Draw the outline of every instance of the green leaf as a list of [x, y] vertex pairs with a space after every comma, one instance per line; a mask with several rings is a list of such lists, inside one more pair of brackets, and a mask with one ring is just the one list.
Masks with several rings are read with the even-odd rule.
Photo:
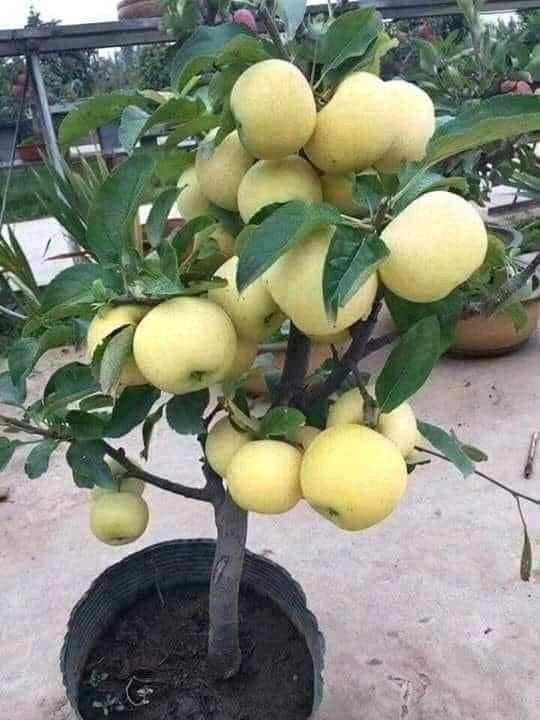
[[143, 440], [143, 449], [141, 456], [148, 461], [150, 445], [154, 429], [157, 424], [162, 418], [165, 407], [166, 406], [162, 405], [148, 416], [144, 422], [142, 430]]
[[186, 139], [209, 131], [220, 125], [221, 119], [219, 115], [211, 114], [205, 114], [183, 123], [179, 124], [169, 135], [165, 144], [165, 148], [169, 148], [174, 147]]
[[375, 173], [362, 173], [356, 176], [353, 191], [353, 200], [360, 208], [364, 208], [368, 210], [370, 215], [374, 215], [385, 194], [383, 186], [379, 176]]
[[382, 240], [376, 235], [369, 235], [349, 226], [338, 226], [332, 238], [326, 258], [323, 273], [323, 294], [326, 311], [329, 317], [334, 321], [337, 316], [339, 309], [343, 307], [374, 272], [382, 260], [389, 255], [388, 249]]
[[463, 450], [468, 457], [475, 463], [480, 462], [484, 462], [488, 460], [488, 455], [481, 450], [469, 444], [460, 443]]
[[26, 396], [26, 385], [23, 376], [16, 385], [12, 380], [11, 373], [8, 371], [0, 374], [0, 404], [20, 407], [24, 404]]
[[417, 392], [425, 382], [429, 376], [440, 355], [440, 330], [439, 321], [434, 315], [421, 320], [411, 327], [406, 334], [402, 337], [389, 356], [376, 382], [376, 398], [382, 412], [389, 413]]
[[118, 133], [119, 141], [128, 154], [132, 154], [140, 136], [143, 131], [150, 116], [147, 112], [136, 106], [128, 106], [123, 110]]
[[48, 471], [51, 454], [56, 450], [60, 443], [52, 439], [45, 439], [33, 447], [27, 458], [24, 468], [29, 479], [36, 479]]
[[163, 276], [173, 283], [177, 283], [179, 275], [178, 260], [176, 251], [171, 241], [172, 240], [163, 240], [158, 249], [160, 261], [160, 270]]
[[193, 164], [193, 154], [183, 149], [175, 147], [171, 147], [159, 146], [158, 150], [153, 148], [152, 152], [156, 160], [155, 174], [159, 181], [164, 185], [171, 185], [176, 183], [183, 171]]
[[160, 398], [160, 391], [148, 385], [131, 387], [125, 388], [115, 404], [110, 422], [106, 429], [106, 434], [108, 437], [117, 438], [126, 434], [141, 423], [148, 415], [153, 405]]
[[522, 581], [526, 582], [530, 581], [532, 569], [532, 550], [530, 538], [526, 522], [520, 506], [519, 504], [519, 510], [523, 528], [523, 535], [524, 533], [520, 565], [520, 576]]
[[8, 350], [8, 362], [9, 370], [13, 384], [17, 386], [26, 378], [37, 361], [39, 354], [39, 341], [35, 338], [21, 338], [14, 343]]
[[101, 261], [108, 262], [118, 261], [125, 240], [131, 232], [134, 218], [156, 166], [156, 157], [149, 154], [134, 154], [114, 171], [101, 186], [89, 215], [87, 238], [88, 244]]
[[106, 395], [98, 393], [90, 397], [84, 398], [79, 405], [80, 410], [86, 412], [90, 412], [95, 410], [99, 410], [112, 407], [114, 403], [113, 399], [110, 395]]
[[395, 214], [399, 213], [420, 196], [425, 193], [437, 190], [454, 190], [461, 194], [465, 195], [469, 189], [469, 185], [465, 177], [445, 177], [436, 173], [430, 172], [425, 168], [418, 169], [416, 166], [409, 166], [399, 174], [400, 190], [394, 198], [392, 204], [392, 209]]
[[273, 45], [269, 42], [261, 38], [246, 34], [239, 34], [230, 41], [226, 45], [216, 61], [217, 66], [221, 67], [226, 66], [236, 66], [240, 64], [247, 66], [276, 56], [276, 51]]
[[241, 34], [247, 34], [247, 30], [236, 24], [229, 23], [213, 26], [200, 26], [193, 33], [182, 45], [173, 59], [171, 71], [171, 84], [174, 89], [181, 90], [193, 76], [202, 74], [210, 70], [214, 64], [217, 57], [231, 40]]
[[99, 386], [94, 378], [90, 367], [77, 362], [75, 362], [62, 367], [56, 371], [50, 378], [45, 388], [43, 396], [47, 406], [55, 406], [62, 407], [99, 391]]
[[305, 425], [306, 421], [305, 415], [297, 409], [283, 406], [285, 407], [276, 407], [269, 410], [260, 422], [259, 433], [261, 437], [289, 436], [293, 435], [296, 430]]
[[100, 265], [92, 263], [81, 263], [67, 268], [59, 273], [49, 284], [42, 297], [41, 310], [45, 312], [59, 305], [63, 305], [77, 298], [87, 291], [96, 280], [101, 280], [106, 287], [112, 290], [122, 292], [121, 279], [116, 273], [106, 270]]
[[72, 410], [67, 413], [66, 420], [73, 436], [78, 440], [92, 440], [101, 438], [104, 436], [107, 424], [105, 420], [98, 415], [78, 410]]
[[0, 471], [3, 471], [7, 466], [11, 460], [16, 450], [20, 443], [16, 441], [11, 441], [7, 438], [3, 437], [0, 437]]
[[517, 301], [505, 306], [503, 312], [508, 316], [509, 316], [513, 324], [515, 331], [518, 332], [527, 326], [529, 318], [528, 319], [528, 314], [522, 302]]
[[153, 204], [147, 220], [146, 227], [147, 239], [152, 247], [157, 247], [163, 238], [164, 232], [171, 210], [179, 195], [179, 188], [168, 188], [159, 194]]
[[383, 29], [382, 19], [378, 12], [371, 7], [345, 13], [331, 24], [321, 43], [318, 59], [323, 65], [322, 74], [323, 78], [331, 70], [335, 70], [352, 58], [361, 58], [368, 50], [379, 34]]
[[277, 0], [277, 9], [279, 15], [285, 23], [286, 34], [287, 40], [292, 40], [295, 36], [298, 29], [303, 21], [306, 9], [307, 0]]
[[540, 130], [540, 96], [504, 95], [490, 98], [465, 109], [455, 118], [446, 122], [438, 127], [428, 146], [427, 154], [422, 164], [429, 167], [443, 160], [463, 152], [471, 150], [493, 142]]
[[417, 421], [418, 429], [422, 436], [428, 440], [434, 448], [442, 453], [452, 462], [465, 478], [474, 472], [474, 464], [467, 455], [458, 439], [451, 435], [441, 428], [431, 424]]
[[104, 459], [105, 451], [105, 444], [100, 440], [91, 440], [89, 441], [77, 441], [71, 444], [66, 454], [66, 458], [71, 468], [75, 484], [79, 487], [91, 489], [96, 485], [108, 489], [114, 489], [117, 485], [112, 475], [110, 468]]
[[213, 75], [208, 86], [209, 98], [212, 104], [213, 109], [217, 110], [223, 106], [225, 100], [229, 97], [233, 87], [240, 76], [250, 65], [247, 63], [231, 64]]
[[420, 320], [429, 317], [435, 316], [439, 319], [441, 338], [441, 355], [454, 343], [456, 325], [465, 303], [465, 298], [461, 291], [457, 290], [441, 300], [433, 303], [417, 303], [408, 301], [395, 295], [385, 287], [384, 295], [386, 304], [394, 322], [401, 333], [405, 333]]
[[148, 107], [148, 100], [139, 94], [128, 94], [112, 93], [104, 96], [96, 96], [83, 102], [73, 111], [68, 114], [61, 124], [59, 132], [59, 142], [64, 145], [69, 145], [82, 138], [100, 127], [120, 118], [124, 109], [129, 106], [133, 105], [143, 108]]
[[175, 396], [167, 403], [166, 410], [166, 416], [169, 426], [179, 434], [196, 434], [204, 432], [203, 414], [209, 402], [210, 397], [207, 389], [196, 392], [179, 396]]
[[112, 335], [105, 341], [106, 345], [100, 359], [99, 370], [99, 377], [100, 385], [104, 393], [108, 394], [118, 384], [122, 370], [126, 362], [132, 355], [133, 339], [136, 328], [132, 325], [127, 325], [120, 329]]
[[338, 210], [327, 204], [311, 204], [301, 201], [293, 201], [281, 206], [257, 227], [252, 230], [243, 240], [243, 246], [240, 254], [237, 275], [238, 288], [241, 292], [273, 265], [278, 258], [316, 230], [341, 222], [341, 215]]

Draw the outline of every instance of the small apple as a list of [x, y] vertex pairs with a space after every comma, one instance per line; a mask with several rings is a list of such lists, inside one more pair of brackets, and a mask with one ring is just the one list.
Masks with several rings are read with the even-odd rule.
[[127, 544], [136, 540], [145, 532], [149, 519], [149, 509], [143, 498], [138, 495], [128, 492], [117, 492], [115, 493], [105, 493], [93, 503], [90, 516], [90, 524], [93, 534], [104, 543], [115, 546]]
[[239, 260], [237, 256], [228, 259], [215, 273], [215, 277], [226, 280], [228, 284], [224, 287], [211, 289], [208, 294], [209, 299], [221, 306], [232, 320], [239, 335], [257, 342], [261, 342], [269, 338], [281, 325], [285, 318], [272, 298], [262, 278], [258, 278], [243, 292], [239, 294], [236, 282], [236, 276]]
[[225, 477], [227, 470], [232, 459], [238, 450], [246, 444], [252, 439], [249, 433], [238, 430], [230, 421], [228, 417], [220, 419], [210, 430], [207, 437], [205, 447], [205, 451], [208, 462], [211, 468], [221, 477]]
[[249, 9], [243, 8], [242, 9], [236, 10], [233, 14], [233, 21], [235, 24], [242, 25], [246, 27], [254, 33], [257, 33], [257, 26], [255, 18], [252, 12]]
[[226, 475], [227, 486], [234, 501], [244, 510], [265, 514], [279, 514], [287, 512], [295, 506], [301, 498], [300, 481], [300, 469], [302, 458], [300, 451], [288, 443], [272, 440], [255, 440], [244, 445], [234, 455], [228, 467]]
[[[87, 351], [89, 360], [91, 360], [98, 346], [111, 334], [123, 326], [130, 325], [137, 326], [150, 309], [139, 305], [122, 305], [117, 307], [107, 307], [97, 313], [90, 324], [87, 336]], [[119, 380], [121, 385], [126, 386], [144, 385], [148, 382], [136, 364], [134, 357], [129, 357], [122, 368]]]

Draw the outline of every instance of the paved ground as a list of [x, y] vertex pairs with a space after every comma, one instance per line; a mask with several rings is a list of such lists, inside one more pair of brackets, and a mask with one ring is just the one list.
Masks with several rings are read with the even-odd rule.
[[[342, 533], [301, 505], [290, 515], [278, 519], [252, 517], [248, 546], [287, 566], [304, 587], [327, 639], [326, 695], [318, 720], [537, 720], [540, 704], [538, 678], [540, 597], [538, 582], [519, 582], [520, 525], [513, 499], [481, 480], [463, 480], [444, 463], [425, 467], [412, 476], [406, 501], [391, 519], [371, 531], [356, 535]], [[88, 532], [88, 501], [85, 492], [76, 490], [59, 456], [46, 477], [32, 483], [22, 476], [22, 456], [0, 480], [12, 484], [11, 501], [0, 505], [0, 717], [4, 720], [67, 720], [72, 717], [64, 699], [57, 659], [69, 611], [97, 573], [143, 543], [124, 551], [99, 545]], [[483, 448], [491, 456], [486, 468], [498, 477], [540, 496], [540, 462], [531, 481], [520, 479], [530, 431], [540, 428], [539, 339], [516, 355], [489, 361], [444, 360], [416, 404], [419, 417], [457, 428], [463, 438]], [[211, 514], [206, 508], [150, 490], [151, 526], [144, 543], [179, 537], [211, 536]], [[173, 473], [184, 482], [197, 482], [197, 445], [172, 436], [164, 428], [157, 434], [150, 465], [158, 472]], [[527, 506], [533, 548], [540, 544], [540, 512]], [[32, 382], [41, 387], [47, 374], [47, 362]], [[134, 452], [138, 446], [135, 437], [129, 445]]]

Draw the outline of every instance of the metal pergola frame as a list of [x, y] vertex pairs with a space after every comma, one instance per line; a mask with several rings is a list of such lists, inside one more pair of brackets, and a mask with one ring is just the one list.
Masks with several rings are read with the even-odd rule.
[[[136, 20], [60, 26], [45, 26], [27, 29], [0, 30], [0, 57], [25, 56], [35, 94], [35, 105], [49, 157], [58, 171], [63, 172], [62, 157], [54, 128], [39, 56], [45, 54], [114, 47], [121, 47], [172, 42], [172, 38], [162, 29], [162, 18], [146, 18]], [[348, 7], [375, 6], [385, 18], [407, 18], [460, 13], [457, 3], [447, 0], [354, 0]], [[520, 9], [535, 9], [540, 7], [540, 0], [486, 0], [485, 11], [510, 11]], [[328, 12], [327, 4], [308, 6], [308, 13], [313, 14]]]

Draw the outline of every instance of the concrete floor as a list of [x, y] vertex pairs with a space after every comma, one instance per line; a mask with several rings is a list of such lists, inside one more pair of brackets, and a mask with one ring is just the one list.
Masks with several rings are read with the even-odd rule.
[[[288, 517], [252, 517], [248, 546], [285, 565], [302, 584], [327, 640], [325, 701], [316, 720], [538, 720], [540, 703], [540, 687], [537, 681], [540, 656], [538, 563], [534, 582], [522, 583], [519, 579], [521, 528], [513, 499], [480, 479], [463, 479], [448, 465], [437, 462], [414, 473], [405, 502], [387, 522], [366, 532], [346, 535], [300, 504]], [[0, 717], [4, 720], [67, 720], [72, 717], [64, 698], [58, 666], [58, 655], [69, 611], [94, 578], [105, 567], [146, 544], [176, 537], [210, 536], [213, 532], [210, 510], [150, 489], [151, 527], [142, 542], [123, 550], [99, 545], [88, 532], [88, 494], [75, 488], [59, 453], [46, 477], [30, 482], [21, 474], [24, 458], [20, 455], [0, 482], [11, 484], [11, 500], [0, 505]], [[498, 478], [540, 497], [540, 459], [534, 477], [526, 482], [520, 477], [531, 430], [540, 428], [539, 337], [515, 355], [487, 361], [443, 360], [414, 404], [419, 417], [458, 430], [461, 438], [484, 449], [491, 457], [485, 468]], [[151, 468], [186, 482], [197, 482], [198, 445], [173, 435], [162, 426], [152, 449]], [[540, 511], [525, 505], [534, 549], [540, 545]], [[41, 388], [55, 359], [44, 361], [31, 384]], [[129, 447], [135, 454], [139, 448], [137, 437], [130, 438]], [[374, 356], [369, 364], [378, 366], [382, 358]]]

